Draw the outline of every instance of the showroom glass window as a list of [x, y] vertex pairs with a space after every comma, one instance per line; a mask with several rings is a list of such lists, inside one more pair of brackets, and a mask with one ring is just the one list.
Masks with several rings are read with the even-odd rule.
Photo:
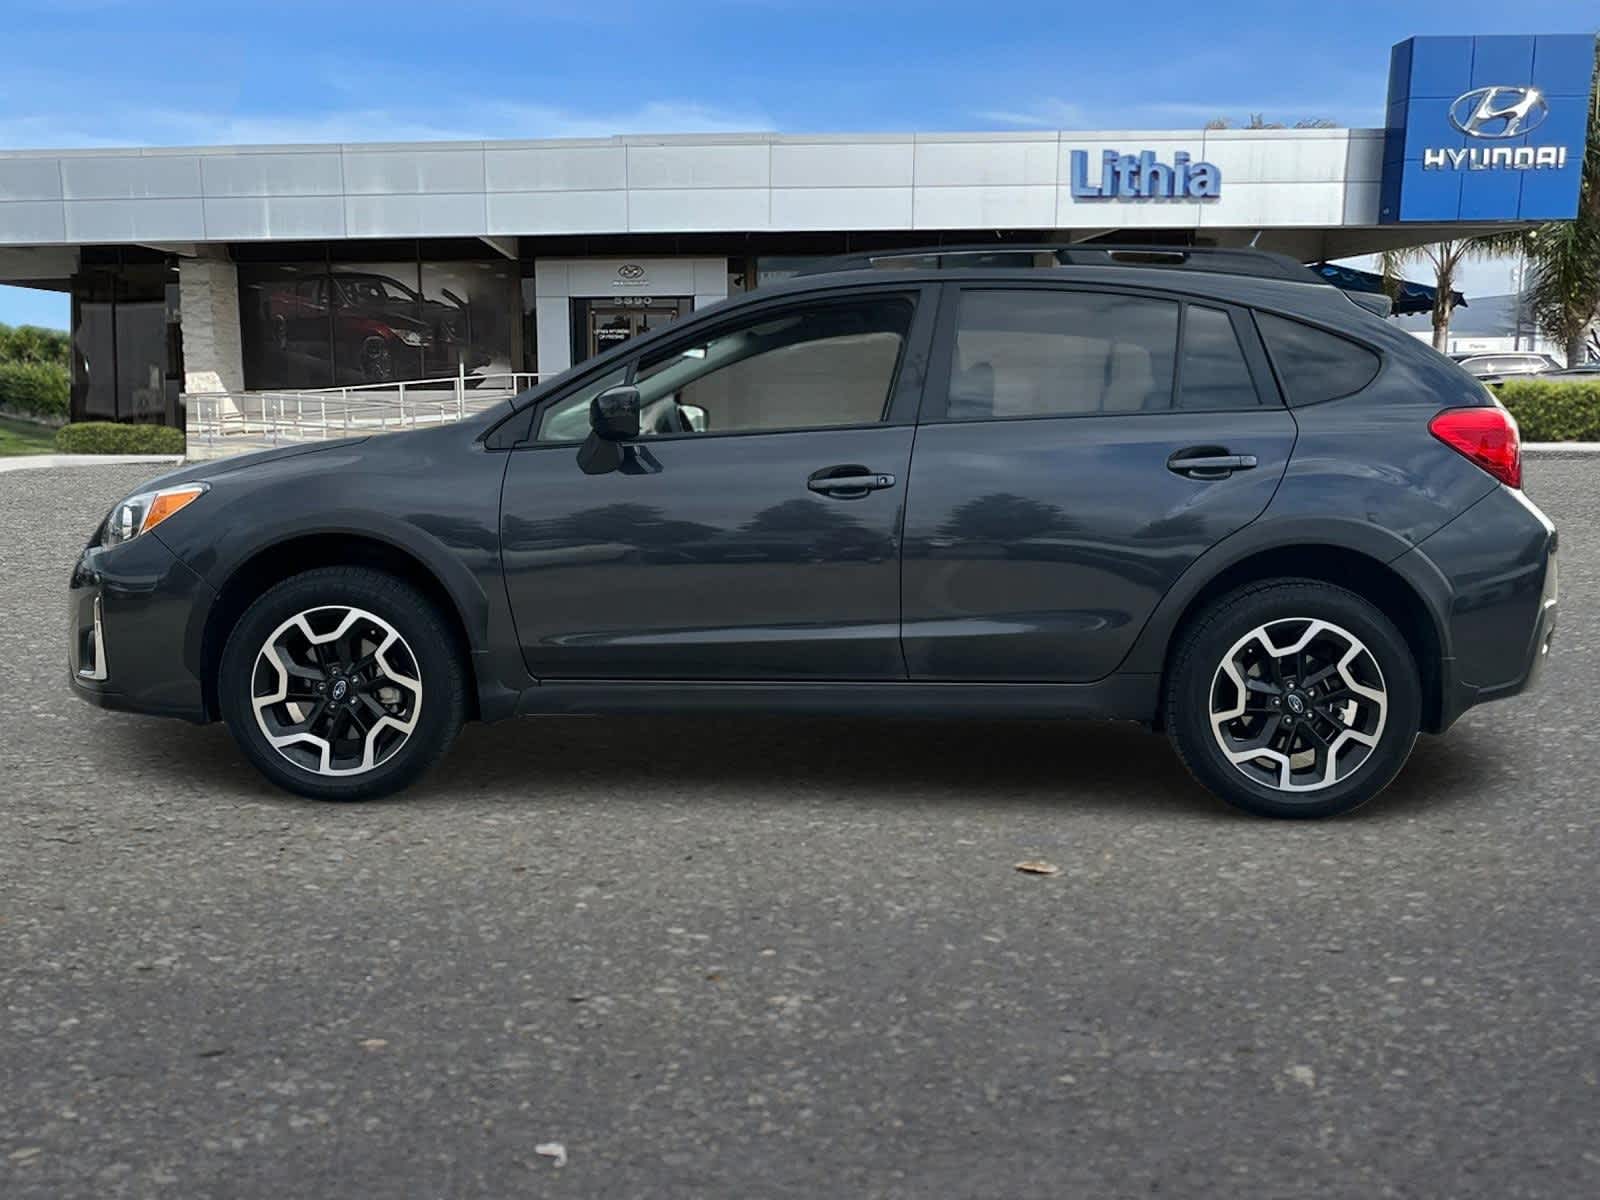
[[163, 255], [140, 256], [120, 248], [89, 248], [72, 282], [71, 413], [72, 420], [112, 420], [183, 425], [181, 400], [182, 356], [175, 266]]
[[517, 265], [506, 261], [437, 261], [420, 257], [416, 243], [402, 243], [402, 254], [386, 258], [381, 250], [368, 261], [336, 260], [243, 264], [239, 268], [245, 383], [251, 389], [356, 386], [422, 380], [448, 381], [459, 374], [469, 378], [511, 371], [519, 339]]
[[1172, 407], [1180, 305], [1174, 301], [1114, 293], [1041, 289], [964, 290], [960, 299], [949, 390], [948, 418], [962, 420], [1051, 416], [1074, 416], [1168, 410]]
[[[721, 330], [703, 341], [674, 347], [662, 355], [643, 358], [632, 380], [640, 391], [642, 435], [742, 433], [870, 424], [883, 420], [915, 306], [909, 297], [895, 295], [817, 302], [765, 313]], [[539, 441], [580, 440], [588, 435], [587, 404], [599, 391], [623, 381], [625, 367], [555, 403], [540, 420]]]

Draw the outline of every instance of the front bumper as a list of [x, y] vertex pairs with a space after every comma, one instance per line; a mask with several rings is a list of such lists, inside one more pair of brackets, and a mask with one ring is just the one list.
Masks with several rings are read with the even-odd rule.
[[209, 720], [200, 677], [200, 650], [204, 621], [216, 593], [174, 555], [152, 531], [118, 547], [87, 547], [74, 568], [69, 586], [68, 673], [71, 686], [83, 700], [104, 708], [181, 718], [197, 722]]

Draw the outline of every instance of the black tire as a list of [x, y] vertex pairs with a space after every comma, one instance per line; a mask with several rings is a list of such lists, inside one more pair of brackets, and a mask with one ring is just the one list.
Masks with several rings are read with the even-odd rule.
[[[466, 712], [465, 654], [450, 624], [430, 601], [404, 580], [377, 570], [352, 566], [309, 570], [277, 584], [257, 599], [233, 627], [221, 656], [217, 684], [221, 715], [248, 758], [267, 778], [284, 789], [310, 798], [340, 801], [363, 800], [397, 792], [417, 780], [443, 756], [458, 732]], [[300, 613], [344, 606], [359, 609], [387, 623], [403, 639], [402, 650], [413, 662], [419, 687], [414, 726], [400, 744], [360, 773], [329, 775], [290, 759], [269, 741], [251, 701], [263, 676], [258, 676], [258, 657], [271, 634]]]
[[[1196, 779], [1221, 800], [1253, 814], [1283, 818], [1318, 818], [1349, 812], [1372, 798], [1391, 782], [1409, 757], [1421, 722], [1421, 689], [1417, 665], [1407, 642], [1387, 616], [1364, 598], [1336, 585], [1308, 579], [1274, 579], [1246, 585], [1213, 601], [1182, 631], [1172, 658], [1164, 698], [1164, 721], [1179, 756]], [[1326, 621], [1361, 640], [1380, 672], [1387, 705], [1375, 745], [1345, 774], [1335, 770], [1335, 781], [1316, 790], [1288, 791], [1259, 780], [1257, 775], [1273, 773], [1281, 783], [1287, 768], [1258, 762], [1241, 769], [1227, 757], [1211, 724], [1214, 696], [1239, 694], [1221, 675], [1223, 660], [1241, 639], [1274, 621]], [[1330, 742], [1338, 742], [1337, 726], [1324, 719], [1317, 727]], [[1286, 714], [1288, 694], [1267, 701]], [[1346, 745], [1361, 754], [1363, 747], [1347, 738]], [[1295, 625], [1278, 626], [1292, 638]], [[1321, 686], [1338, 686], [1336, 679]]]

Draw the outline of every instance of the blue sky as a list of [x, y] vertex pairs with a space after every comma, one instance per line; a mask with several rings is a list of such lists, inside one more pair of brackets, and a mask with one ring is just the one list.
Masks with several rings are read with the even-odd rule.
[[[1344, 125], [1380, 125], [1390, 44], [1412, 34], [1595, 31], [1600, 25], [1597, 0], [1268, 3], [1069, 3], [907, 3], [900, 0], [599, 0], [559, 3], [389, 0], [385, 3], [117, 0], [6, 0], [5, 63], [0, 72], [0, 148], [572, 136], [729, 130], [827, 131], [1040, 128], [1195, 128], [1211, 117], [1328, 118]], [[60, 296], [0, 287], [0, 321], [67, 325], [66, 305]]]

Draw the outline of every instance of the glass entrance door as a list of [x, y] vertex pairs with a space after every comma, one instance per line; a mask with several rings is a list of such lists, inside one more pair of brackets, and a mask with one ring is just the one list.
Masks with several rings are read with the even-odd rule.
[[692, 307], [691, 297], [624, 296], [623, 297], [573, 300], [574, 361], [579, 361], [606, 351], [621, 343], [667, 324], [690, 311]]

